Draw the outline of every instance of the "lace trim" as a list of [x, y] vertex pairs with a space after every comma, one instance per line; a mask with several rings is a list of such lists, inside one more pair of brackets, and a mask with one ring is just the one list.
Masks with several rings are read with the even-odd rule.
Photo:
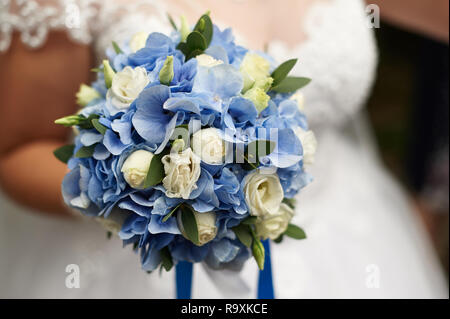
[[99, 6], [99, 0], [66, 0], [47, 2], [43, 5], [37, 1], [27, 0], [0, 0], [0, 52], [5, 52], [9, 48], [11, 41], [13, 32], [18, 31], [21, 36], [21, 41], [30, 48], [35, 49], [41, 47], [45, 42], [50, 31], [57, 29], [65, 29], [72, 40], [80, 43], [89, 44], [92, 40], [92, 34], [89, 21], [98, 14]]

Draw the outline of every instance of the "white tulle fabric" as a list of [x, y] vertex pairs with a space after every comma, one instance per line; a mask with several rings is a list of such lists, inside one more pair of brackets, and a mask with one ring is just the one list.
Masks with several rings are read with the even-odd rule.
[[[313, 83], [305, 89], [306, 111], [312, 127], [318, 135], [319, 147], [315, 165], [310, 169], [316, 180], [298, 196], [298, 207], [294, 222], [306, 229], [309, 239], [301, 242], [288, 239], [272, 248], [272, 257], [276, 295], [283, 298], [448, 298], [447, 285], [429, 240], [402, 190], [380, 165], [362, 108], [370, 91], [376, 67], [377, 53], [372, 30], [367, 27], [363, 0], [327, 0], [314, 3], [299, 25], [307, 35], [307, 40], [293, 48], [275, 39], [269, 46], [269, 53], [280, 61], [297, 56], [301, 61], [293, 72], [313, 78]], [[148, 275], [140, 270], [138, 258], [129, 248], [121, 249], [119, 238], [108, 241], [100, 227], [89, 222], [72, 223], [28, 214], [3, 196], [0, 200], [0, 297], [115, 298], [172, 298], [174, 294], [174, 273]], [[119, 41], [138, 31], [144, 30], [165, 32], [169, 30], [162, 1], [125, 1], [118, 5], [117, 1], [52, 1], [52, 5], [40, 0], [40, 8], [18, 13], [17, 6], [37, 5], [37, 1], [1, 0], [0, 50], [7, 51], [12, 30], [21, 31], [23, 42], [33, 48], [43, 45], [48, 30], [64, 28], [75, 42], [92, 43], [100, 57], [113, 40]], [[241, 273], [226, 272], [218, 273], [197, 264], [194, 269], [193, 298], [252, 298], [256, 296], [257, 274], [256, 264], [249, 260]], [[69, 2], [90, 10], [81, 10], [76, 31], [66, 26], [68, 20], [55, 13], [54, 9], [60, 10]], [[80, 265], [80, 289], [69, 289], [65, 287], [66, 267], [70, 264]], [[12, 1], [17, 7], [11, 10]], [[36, 33], [42, 36], [32, 38]]]

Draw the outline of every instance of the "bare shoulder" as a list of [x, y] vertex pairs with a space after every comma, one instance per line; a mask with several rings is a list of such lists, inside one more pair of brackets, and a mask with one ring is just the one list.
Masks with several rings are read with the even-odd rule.
[[75, 44], [69, 40], [64, 32], [51, 32], [43, 48], [36, 50], [30, 50], [20, 40], [18, 35], [14, 34], [10, 48], [6, 53], [0, 54], [0, 111], [2, 115], [2, 125], [0, 125], [0, 155], [14, 147], [36, 140], [44, 138], [59, 139], [64, 139], [68, 131], [53, 124], [54, 119], [68, 114], [77, 110], [74, 96], [81, 82], [89, 82], [89, 70], [92, 63], [91, 49], [87, 46]]

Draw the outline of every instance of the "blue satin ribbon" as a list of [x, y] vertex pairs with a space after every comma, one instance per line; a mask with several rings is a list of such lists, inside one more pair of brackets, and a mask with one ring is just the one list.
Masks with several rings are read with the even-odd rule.
[[192, 286], [193, 264], [189, 262], [181, 261], [176, 266], [176, 287], [177, 299], [191, 299]]
[[[274, 293], [272, 273], [270, 251], [270, 247], [269, 240], [265, 240], [263, 243], [265, 250], [265, 255], [264, 270], [259, 272], [259, 276], [257, 296], [258, 299], [274, 299]], [[193, 264], [188, 262], [179, 262], [176, 266], [176, 287], [177, 299], [191, 299], [192, 286], [192, 282]]]
[[258, 299], [275, 299], [274, 292], [272, 273], [270, 248], [270, 244], [269, 240], [263, 241], [263, 245], [265, 249], [265, 254], [264, 269], [261, 271], [259, 273], [258, 287], [257, 296]]

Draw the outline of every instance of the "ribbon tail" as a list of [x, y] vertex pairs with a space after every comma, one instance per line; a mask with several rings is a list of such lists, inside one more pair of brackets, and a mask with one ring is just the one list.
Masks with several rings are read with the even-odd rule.
[[189, 262], [181, 261], [176, 265], [176, 291], [177, 299], [191, 299], [192, 286], [193, 268], [193, 264]]
[[265, 253], [264, 270], [259, 272], [259, 276], [257, 296], [258, 299], [275, 299], [274, 291], [272, 273], [271, 263], [270, 244], [269, 240], [265, 240], [263, 243], [265, 249]]

